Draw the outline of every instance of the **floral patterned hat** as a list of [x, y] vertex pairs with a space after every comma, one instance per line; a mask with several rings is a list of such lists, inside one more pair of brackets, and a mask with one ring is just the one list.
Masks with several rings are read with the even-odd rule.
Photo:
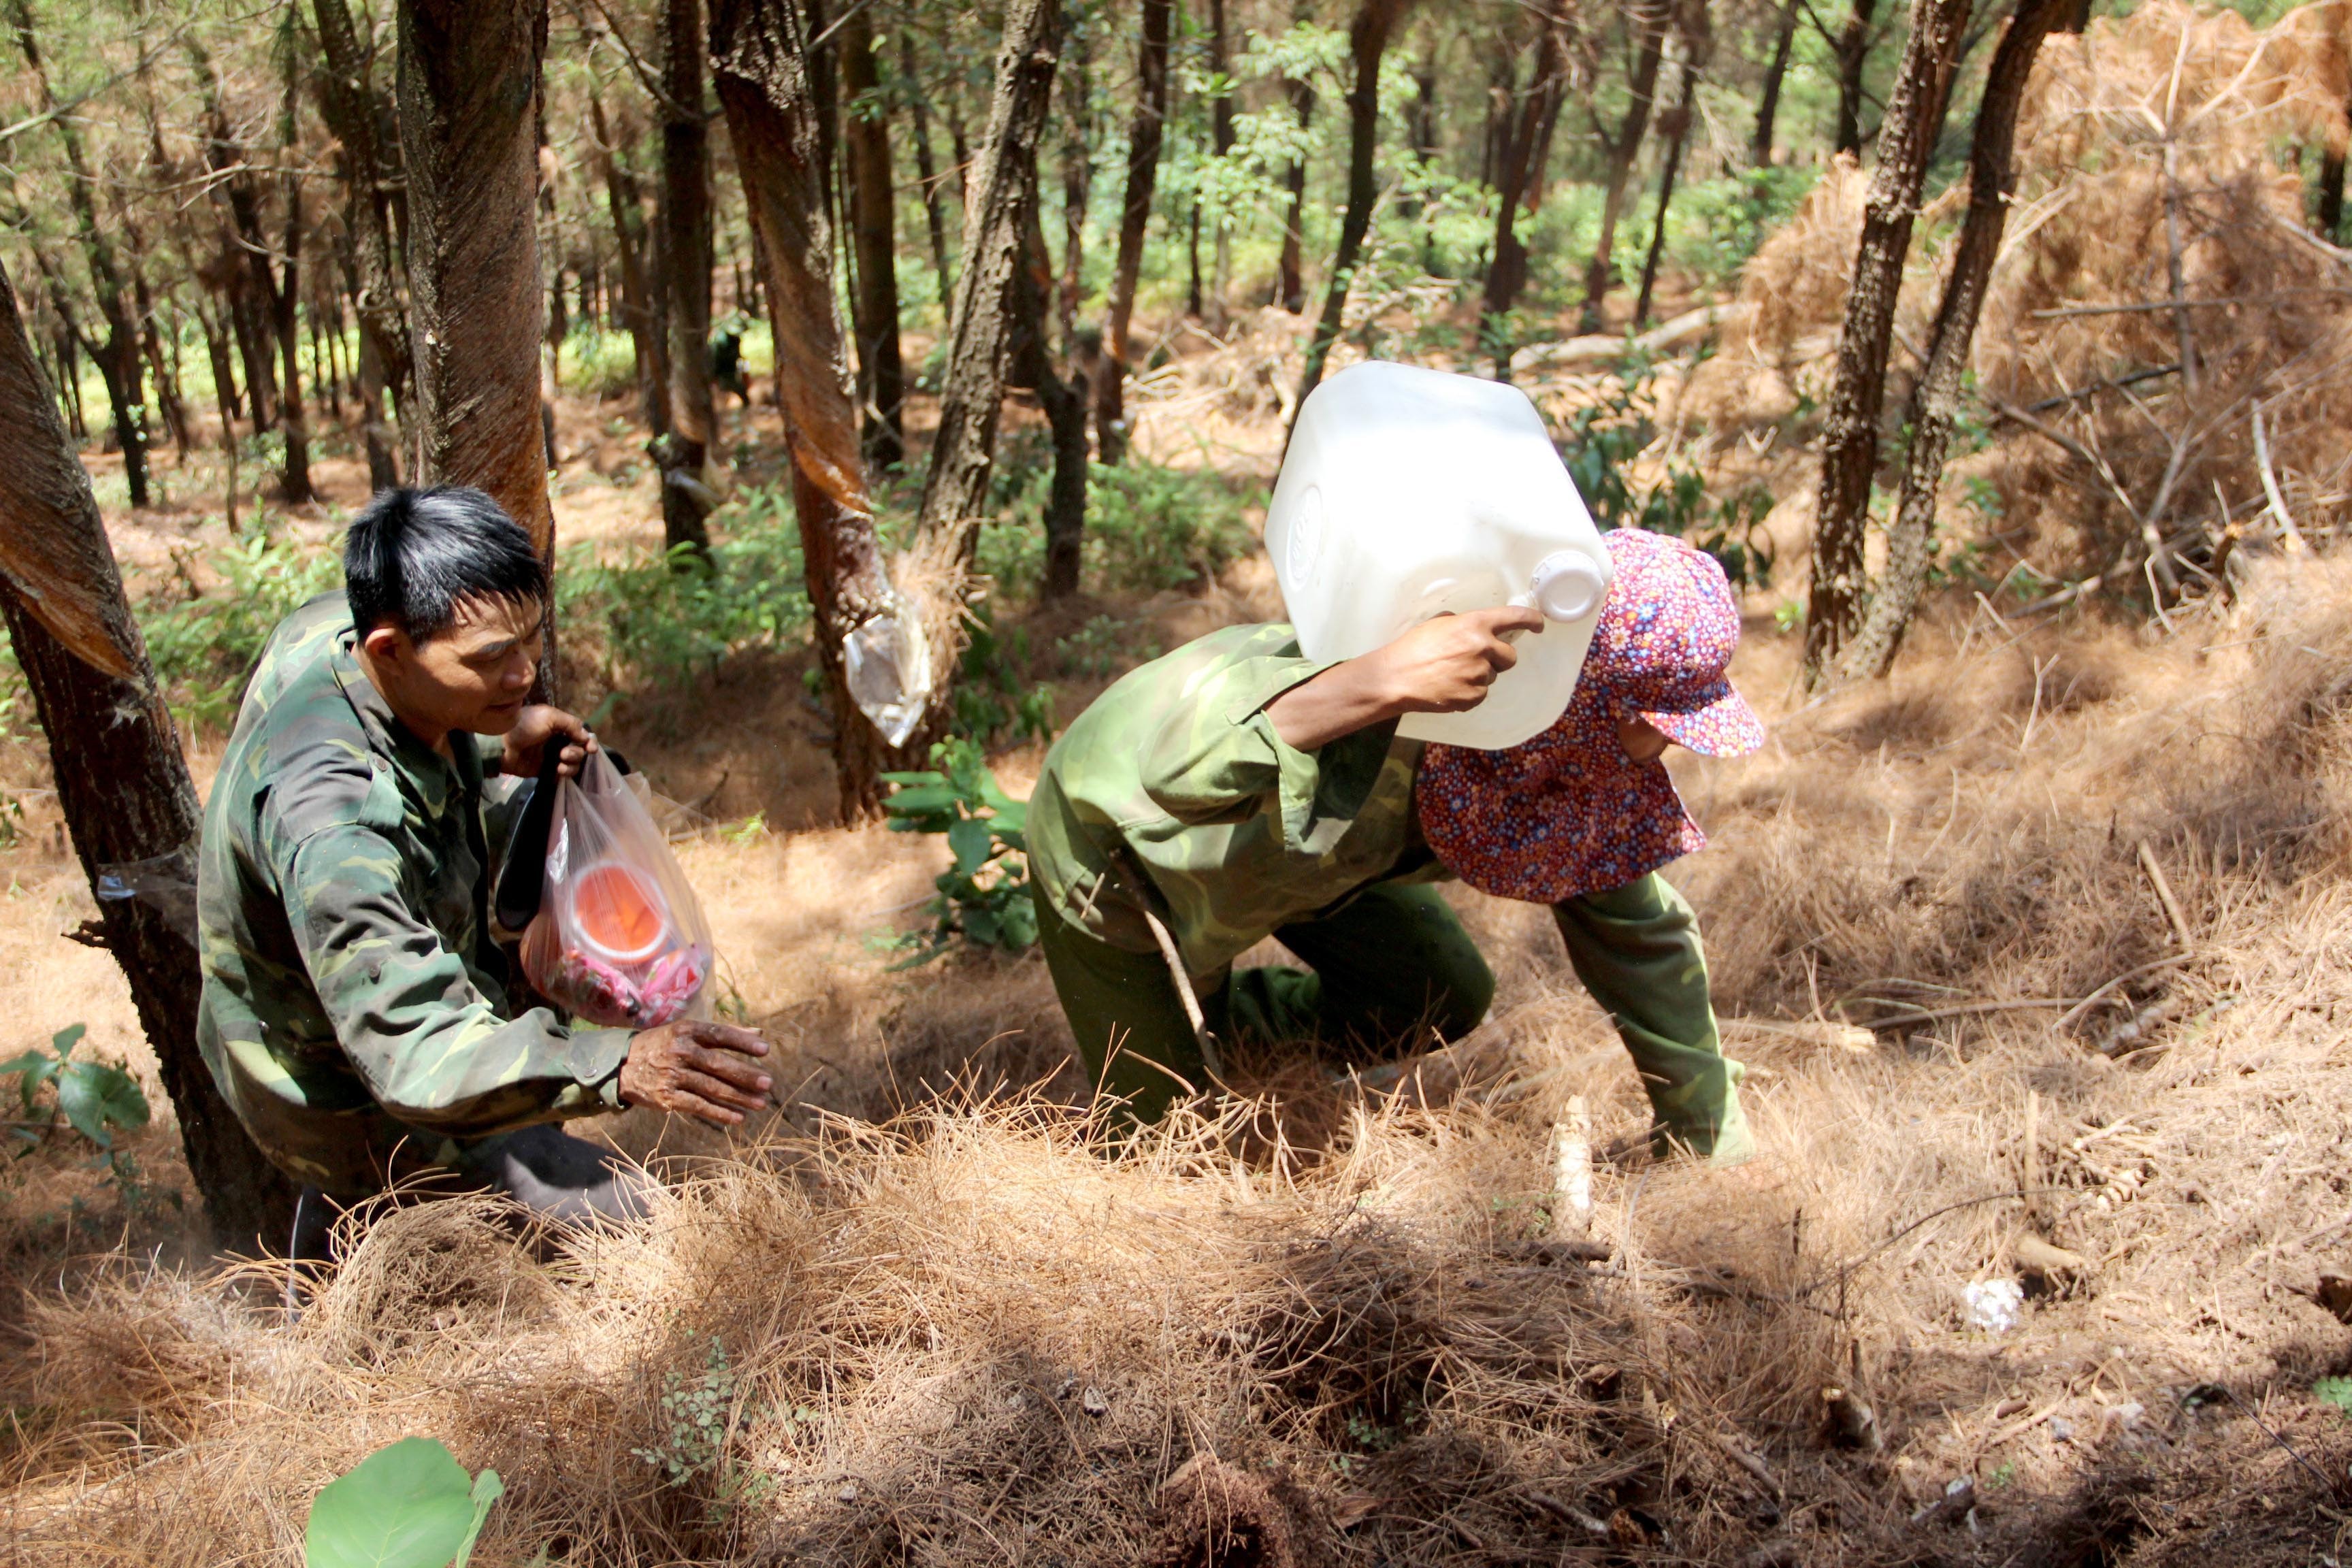
[[1415, 784], [1420, 826], [1436, 858], [1470, 885], [1496, 896], [1548, 903], [1622, 886], [1706, 844], [1661, 761], [1638, 762], [1626, 753], [1617, 731], [1622, 720], [1641, 717], [1678, 744], [1709, 757], [1746, 754], [1765, 744], [1765, 726], [1726, 678], [1740, 626], [1737, 602], [1715, 558], [1669, 537], [1625, 527], [1602, 535], [1615, 571], [1578, 685], [1560, 720], [1538, 737], [1507, 751], [1482, 751], [1433, 743], [1425, 749]]

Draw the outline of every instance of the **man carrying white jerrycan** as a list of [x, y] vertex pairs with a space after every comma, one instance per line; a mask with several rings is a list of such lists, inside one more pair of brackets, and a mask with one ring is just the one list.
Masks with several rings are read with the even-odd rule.
[[[1753, 1152], [1737, 1092], [1740, 1066], [1722, 1055], [1694, 913], [1656, 868], [1705, 845], [1659, 759], [1672, 743], [1718, 757], [1758, 750], [1764, 728], [1726, 676], [1739, 628], [1737, 603], [1717, 562], [1677, 541], [1633, 529], [1596, 531], [1531, 404], [1505, 384], [1376, 362], [1332, 377], [1304, 405], [1269, 514], [1266, 537], [1293, 621], [1226, 627], [1129, 673], [1085, 710], [1052, 749], [1029, 806], [1027, 834], [1043, 950], [1089, 1074], [1142, 1121], [1211, 1082], [1216, 1042], [1316, 1040], [1358, 1053], [1464, 1035], [1487, 1013], [1495, 978], [1433, 882], [1453, 876], [1486, 893], [1549, 905], [1576, 974], [1617, 1025], [1654, 1110], [1653, 1144], [1728, 1165]], [[1233, 969], [1234, 959], [1270, 934], [1312, 968]]]

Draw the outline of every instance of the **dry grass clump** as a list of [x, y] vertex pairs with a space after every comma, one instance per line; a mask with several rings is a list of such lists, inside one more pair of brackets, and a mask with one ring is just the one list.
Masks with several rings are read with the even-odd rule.
[[[2345, 256], [2310, 231], [2301, 179], [2273, 156], [2282, 141], [2344, 144], [2346, 7], [2336, 4], [2300, 7], [2261, 33], [2231, 11], [2208, 12], [2169, 0], [2046, 44], [2020, 120], [2020, 202], [1976, 338], [1976, 369], [1990, 398], [2032, 413], [2044, 459], [2004, 486], [2037, 522], [2051, 474], [2069, 481], [2043, 531], [2073, 542], [2082, 573], [2143, 573], [2169, 593], [2176, 562], [2208, 572], [2239, 532], [2328, 531], [2341, 525], [2347, 448], [2340, 434], [2352, 407], [2352, 342], [2342, 327]], [[2261, 474], [2264, 450], [2289, 521], [2276, 517]]]
[[[532, 1263], [476, 1204], [404, 1209], [378, 1223], [293, 1325], [230, 1280], [109, 1279], [45, 1305], [34, 1329], [45, 1358], [35, 1393], [97, 1416], [132, 1415], [109, 1443], [41, 1444], [14, 1456], [13, 1520], [18, 1561], [211, 1563], [287, 1547], [318, 1484], [402, 1431], [442, 1435], [471, 1466], [496, 1465], [511, 1487], [483, 1560], [605, 1562], [1323, 1561], [1342, 1521], [1356, 1551], [1425, 1555], [1467, 1539], [1557, 1550], [1588, 1516], [1701, 1546], [1737, 1500], [1719, 1458], [1684, 1438], [1675, 1413], [1706, 1406], [1633, 1280], [1525, 1247], [1546, 1178], [1517, 1128], [1467, 1110], [1442, 1124], [1363, 1113], [1331, 1159], [1244, 1166], [1223, 1151], [1231, 1124], [1194, 1120], [1113, 1161], [1065, 1113], [1005, 1108], [938, 1111], [885, 1128], [846, 1121], [690, 1174], [643, 1233], [582, 1241], [553, 1264]], [[1237, 1509], [1255, 1557], [1217, 1540]], [[164, 1428], [137, 1425], [163, 1405], [199, 1413]]]

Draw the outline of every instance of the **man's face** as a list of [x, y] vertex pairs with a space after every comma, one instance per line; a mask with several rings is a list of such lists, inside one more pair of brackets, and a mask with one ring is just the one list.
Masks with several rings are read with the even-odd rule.
[[451, 730], [501, 736], [517, 723], [533, 683], [542, 650], [542, 604], [537, 600], [475, 598], [459, 602], [451, 626], [418, 643], [398, 627], [385, 624], [371, 630], [364, 639], [388, 704], [411, 730], [436, 742]]

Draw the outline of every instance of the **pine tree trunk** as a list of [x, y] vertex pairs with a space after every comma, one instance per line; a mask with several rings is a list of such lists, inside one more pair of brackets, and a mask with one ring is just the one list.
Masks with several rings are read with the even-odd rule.
[[[1067, 42], [1061, 79], [1061, 93], [1066, 122], [1061, 142], [1064, 244], [1062, 270], [1055, 293], [1055, 310], [1066, 344], [1077, 342], [1076, 310], [1084, 290], [1085, 234], [1091, 200], [1095, 115], [1092, 98], [1090, 38], [1086, 29], [1076, 29]], [[1099, 371], [1098, 336], [1095, 367], [1089, 375]]]
[[540, 348], [542, 308], [535, 216], [538, 168], [535, 121], [547, 19], [545, 0], [400, 0], [398, 111], [407, 173], [408, 269], [413, 298], [419, 482], [470, 484], [487, 491], [522, 526], [551, 563], [554, 542], [541, 414]]
[[1635, 57], [1629, 79], [1629, 104], [1615, 137], [1607, 138], [1601, 219], [1595, 251], [1587, 269], [1580, 330], [1591, 333], [1601, 331], [1605, 299], [1615, 280], [1614, 244], [1631, 174], [1648, 128], [1663, 53], [1667, 17], [1664, 0], [1638, 0], [1627, 12], [1627, 25], [1635, 33]]
[[1883, 677], [1891, 665], [1924, 589], [1933, 557], [1935, 514], [1943, 466], [1958, 413], [1973, 335], [2000, 249], [2016, 181], [2013, 155], [2017, 114], [2036, 57], [2046, 34], [2070, 18], [2075, 0], [2026, 0], [2009, 24], [1989, 68], [1971, 142], [1969, 204], [1930, 340], [1926, 370], [1913, 393], [1907, 422], [1913, 432], [1894, 526], [1889, 530], [1887, 564], [1859, 630], [1841, 653], [1837, 675], [1847, 680]]
[[1660, 186], [1652, 237], [1647, 250], [1633, 317], [1633, 329], [1638, 331], [1648, 323], [1656, 279], [1662, 258], [1667, 223], [1680, 166], [1695, 115], [1695, 100], [1700, 65], [1696, 56], [1685, 61], [1677, 103], [1659, 127], [1669, 147], [1661, 174]]
[[882, 738], [848, 695], [842, 653], [845, 637], [872, 617], [897, 608], [876, 535], [835, 289], [832, 233], [822, 171], [818, 117], [799, 17], [793, 0], [712, 0], [711, 43], [717, 95], [725, 112], [751, 220], [758, 232], [775, 348], [777, 378], [815, 633], [814, 640], [834, 716], [840, 808], [845, 823], [877, 815], [882, 793], [878, 773], [893, 761]]
[[1307, 352], [1297, 399], [1301, 405], [1318, 383], [1343, 322], [1346, 300], [1363, 242], [1370, 228], [1375, 197], [1374, 163], [1379, 130], [1379, 80], [1381, 62], [1395, 28], [1409, 10], [1412, 0], [1363, 0], [1349, 28], [1354, 76], [1347, 100], [1349, 111], [1349, 164], [1348, 199], [1321, 316]]
[[927, 229], [942, 310], [952, 290], [940, 184], [941, 176], [936, 167], [931, 139], [928, 97], [918, 72], [911, 30], [900, 29], [898, 35], [900, 70], [909, 97], [911, 128]]
[[621, 278], [619, 314], [632, 340], [642, 414], [651, 435], [658, 437], [668, 429], [667, 364], [667, 341], [652, 299], [647, 230], [644, 216], [642, 189], [635, 174], [619, 162], [618, 148], [606, 121], [599, 96], [590, 95], [591, 122], [596, 143], [596, 161], [606, 189]]
[[308, 432], [300, 377], [299, 299], [302, 237], [301, 206], [299, 184], [290, 175], [286, 184], [287, 216], [283, 244], [285, 257], [273, 301], [273, 332], [279, 349], [283, 377], [279, 403], [279, 425], [284, 446], [280, 494], [290, 504], [305, 504], [317, 499], [310, 475]]
[[[1212, 154], [1221, 160], [1231, 154], [1235, 139], [1225, 0], [1209, 0], [1210, 25], [1206, 40], [1209, 69], [1218, 87], [1211, 104]], [[1218, 214], [1213, 237], [1213, 258], [1207, 320], [1212, 332], [1222, 337], [1229, 326], [1228, 297], [1232, 280], [1231, 214]]]
[[1865, 74], [1869, 53], [1874, 39], [1873, 26], [1878, 0], [1853, 0], [1850, 15], [1832, 47], [1837, 66], [1838, 100], [1832, 146], [1833, 153], [1846, 153], [1859, 156], [1862, 147], [1860, 115], [1865, 87]]
[[[0, 446], [10, 457], [0, 468], [0, 608], [50, 746], [53, 773], [74, 847], [95, 895], [105, 868], [192, 850], [201, 827], [197, 797], [129, 606], [89, 484], [67, 439], [25, 333], [13, 289], [0, 271]], [[197, 952], [161, 910], [139, 900], [100, 899], [100, 930], [122, 970], [181, 1128], [188, 1162], [218, 1244], [247, 1252], [287, 1235], [293, 1195], [284, 1177], [261, 1155], [222, 1099], [196, 1047], [195, 1026], [201, 982]]]
[[1561, 110], [1567, 84], [1569, 16], [1558, 0], [1551, 0], [1530, 14], [1536, 30], [1533, 64], [1526, 90], [1515, 94], [1517, 111], [1501, 113], [1496, 131], [1496, 216], [1492, 258], [1482, 298], [1480, 336], [1495, 359], [1496, 379], [1508, 380], [1513, 352], [1505, 321], [1528, 278], [1527, 250], [1516, 234], [1516, 223], [1536, 174], [1537, 152], [1549, 142], [1550, 123]]
[[895, 198], [888, 122], [873, 43], [870, 11], [860, 10], [845, 17], [839, 36], [843, 89], [850, 106], [845, 134], [851, 181], [849, 209], [857, 280], [853, 310], [862, 376], [868, 401], [863, 411], [866, 457], [870, 468], [884, 469], [902, 464], [905, 455], [904, 419], [905, 380], [899, 337], [899, 303], [896, 268]]
[[[102, 350], [85, 340], [84, 348], [98, 364], [107, 388], [131, 503], [142, 508], [150, 500], [138, 324], [107, 228], [100, 222], [95, 202], [96, 181], [87, 159], [77, 121], [72, 115], [58, 114], [53, 121], [67, 155], [68, 196], [100, 312], [110, 333]], [[57, 107], [26, 0], [11, 0], [10, 16], [45, 112], [55, 112]]]
[[[1015, 311], [1013, 298], [1027, 228], [1036, 199], [1038, 146], [1049, 104], [1062, 20], [1059, 0], [1012, 0], [1007, 10], [986, 137], [972, 166], [948, 361], [942, 381], [940, 420], [918, 516], [924, 542], [950, 573], [968, 572], [987, 500]], [[934, 698], [945, 704], [944, 683]], [[961, 584], [948, 584], [960, 598]]]
[[1758, 168], [1769, 167], [1772, 162], [1776, 119], [1797, 28], [1797, 0], [1790, 0], [1782, 11], [1775, 32], [1773, 54], [1761, 86], [1756, 120], [1749, 150], [1751, 165]]
[[1107, 313], [1105, 347], [1108, 362], [1096, 382], [1097, 447], [1102, 462], [1117, 464], [1124, 456], [1128, 432], [1123, 402], [1124, 381], [1129, 368], [1131, 318], [1165, 132], [1171, 41], [1175, 10], [1174, 0], [1140, 0], [1140, 38], [1138, 56], [1138, 97], [1130, 129], [1117, 255]]
[[[1307, 169], [1303, 153], [1286, 168], [1283, 182], [1286, 196], [1284, 229], [1277, 264], [1276, 300], [1285, 310], [1294, 315], [1303, 312], [1306, 298], [1303, 272], [1303, 214]], [[1318, 98], [1312, 84], [1303, 79], [1286, 79], [1283, 86], [1302, 134], [1311, 122]]]
[[1877, 462], [1880, 416], [1893, 324], [1907, 247], [1927, 164], [1943, 121], [1969, 0], [1914, 0], [1911, 28], [1881, 132], [1840, 343], [1836, 375], [1823, 426], [1805, 651], [1807, 679], [1821, 681], [1859, 626], [1864, 585], [1864, 543], [1871, 487]]
[[665, 0], [665, 104], [663, 108], [660, 273], [667, 336], [669, 429], [652, 445], [663, 479], [661, 493], [666, 548], [707, 558], [709, 547], [707, 519], [715, 496], [706, 478], [717, 421], [708, 361], [712, 277], [710, 169], [704, 81], [705, 37], [700, 0]]
[[1042, 597], [1048, 601], [1066, 598], [1079, 592], [1088, 460], [1088, 403], [1083, 374], [1065, 380], [1055, 368], [1048, 343], [1048, 300], [1054, 291], [1054, 271], [1041, 226], [1033, 209], [1025, 257], [1014, 299], [1016, 318], [1010, 381], [1034, 391], [1050, 428], [1055, 462], [1044, 519], [1045, 553]]
[[324, 62], [320, 96], [322, 115], [341, 146], [347, 191], [346, 219], [357, 282], [354, 302], [360, 333], [360, 397], [372, 489], [380, 489], [399, 484], [398, 436], [386, 418], [385, 395], [398, 400], [408, 381], [410, 344], [406, 310], [398, 286], [385, 188], [394, 151], [379, 133], [385, 109], [372, 82], [372, 58], [359, 39], [345, 0], [312, 0]]
[[301, 385], [299, 308], [303, 234], [303, 206], [298, 153], [298, 54], [290, 47], [285, 51], [285, 76], [280, 122], [278, 161], [288, 172], [281, 176], [281, 195], [284, 208], [283, 255], [273, 306], [273, 328], [280, 351], [284, 379], [280, 407], [284, 455], [280, 488], [289, 504], [302, 505], [317, 500], [310, 478], [308, 431]]

